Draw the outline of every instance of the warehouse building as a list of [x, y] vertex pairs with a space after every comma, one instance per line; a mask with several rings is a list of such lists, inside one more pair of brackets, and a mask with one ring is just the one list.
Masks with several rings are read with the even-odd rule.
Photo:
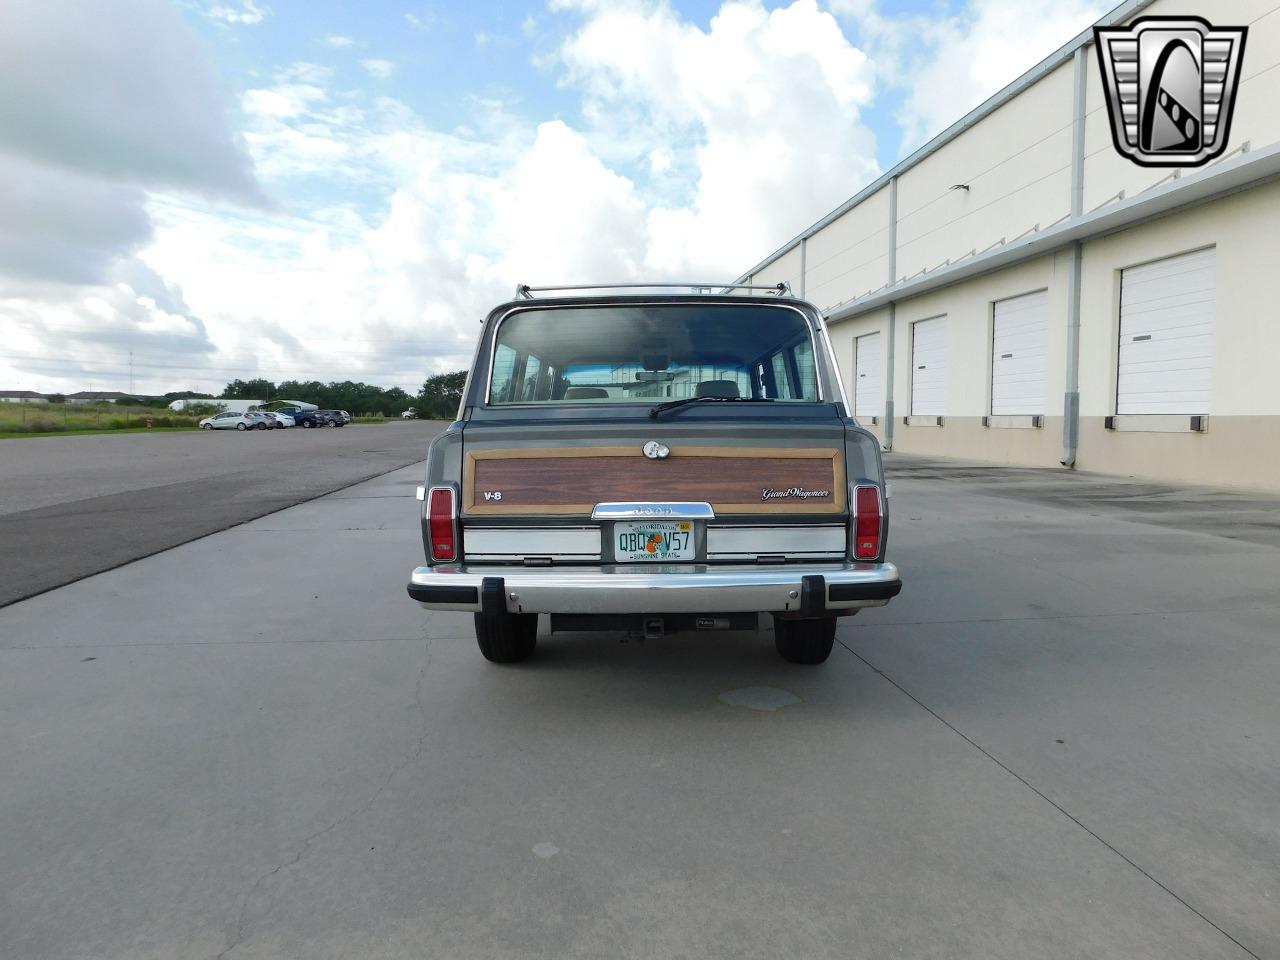
[[[893, 450], [1037, 466], [1062, 465], [1109, 473], [1280, 491], [1280, 11], [1275, 0], [1129, 0], [1104, 17], [1099, 26], [1124, 26], [1139, 18], [1199, 16], [1216, 27], [1248, 27], [1238, 67], [1233, 119], [1221, 125], [1222, 152], [1203, 166], [1141, 166], [1116, 147], [1093, 30], [1083, 33], [742, 276], [741, 282], [785, 283], [824, 310], [855, 416]], [[1216, 115], [1212, 43], [1205, 43], [1203, 135], [1207, 143]]]

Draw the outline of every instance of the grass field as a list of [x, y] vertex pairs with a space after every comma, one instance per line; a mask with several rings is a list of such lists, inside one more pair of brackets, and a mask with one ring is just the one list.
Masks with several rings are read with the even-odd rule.
[[193, 428], [205, 414], [176, 413], [167, 409], [158, 409], [139, 406], [119, 406], [109, 403], [97, 404], [53, 404], [41, 405], [19, 404], [0, 404], [0, 433], [60, 433], [145, 428], [145, 419], [150, 416], [154, 427]]
[[[191, 413], [137, 406], [120, 406], [109, 403], [87, 405], [79, 404], [0, 404], [0, 439], [52, 435], [78, 435], [108, 432], [146, 432], [146, 418], [152, 419], [152, 432], [195, 429], [207, 412]], [[382, 423], [386, 418], [374, 416], [355, 417], [357, 423]]]

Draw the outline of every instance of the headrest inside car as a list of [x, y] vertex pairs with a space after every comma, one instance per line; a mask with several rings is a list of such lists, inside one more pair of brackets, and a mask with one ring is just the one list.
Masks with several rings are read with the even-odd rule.
[[584, 399], [598, 399], [607, 398], [609, 395], [607, 390], [603, 388], [578, 386], [572, 386], [567, 388], [564, 396], [565, 400]]
[[738, 384], [731, 380], [710, 380], [701, 382], [697, 385], [695, 396], [703, 397], [739, 398], [740, 394]]

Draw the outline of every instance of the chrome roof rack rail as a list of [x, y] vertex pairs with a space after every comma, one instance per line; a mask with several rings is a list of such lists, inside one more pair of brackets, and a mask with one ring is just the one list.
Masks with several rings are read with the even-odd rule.
[[793, 295], [788, 283], [765, 285], [710, 283], [615, 283], [603, 284], [533, 286], [522, 284], [516, 286], [515, 299], [534, 299], [534, 294], [564, 291], [624, 290], [657, 289], [689, 290], [697, 294], [728, 293], [739, 290], [752, 291], [764, 291], [780, 297]]

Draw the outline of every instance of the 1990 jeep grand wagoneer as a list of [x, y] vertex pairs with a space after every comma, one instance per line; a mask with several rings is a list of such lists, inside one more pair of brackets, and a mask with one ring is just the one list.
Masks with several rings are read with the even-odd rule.
[[888, 514], [878, 441], [851, 418], [821, 316], [811, 304], [792, 297], [786, 287], [655, 287], [518, 288], [517, 298], [494, 309], [486, 319], [456, 422], [431, 443], [421, 498], [426, 564], [414, 570], [407, 592], [427, 609], [473, 611], [479, 650], [492, 662], [519, 662], [535, 650], [539, 614], [549, 614], [551, 630], [627, 630], [654, 637], [665, 632], [756, 628], [759, 614], [771, 614], [779, 655], [794, 663], [820, 664], [833, 648], [836, 618], [888, 602], [901, 588], [897, 568], [885, 560]]

